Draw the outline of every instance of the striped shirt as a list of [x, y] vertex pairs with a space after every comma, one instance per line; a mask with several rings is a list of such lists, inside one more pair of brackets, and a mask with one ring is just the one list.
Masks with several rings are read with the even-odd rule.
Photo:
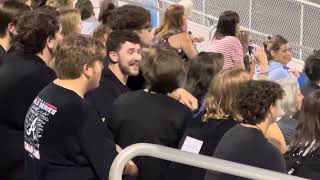
[[223, 69], [228, 69], [232, 68], [236, 66], [244, 67], [243, 52], [242, 46], [238, 38], [231, 36], [227, 36], [223, 38], [218, 40], [213, 38], [208, 44], [205, 51], [209, 52], [222, 53], [224, 57], [224, 62]]

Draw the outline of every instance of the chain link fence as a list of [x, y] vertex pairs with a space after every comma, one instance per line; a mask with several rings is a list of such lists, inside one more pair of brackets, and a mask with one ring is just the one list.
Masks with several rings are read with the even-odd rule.
[[[320, 5], [306, 1], [300, 0], [192, 0], [193, 4], [193, 11], [192, 15], [189, 19], [189, 28], [195, 34], [203, 36], [208, 40], [210, 27], [216, 24], [219, 16], [223, 11], [230, 10], [237, 12], [240, 16], [240, 23], [243, 28], [251, 32], [256, 44], [261, 44], [267, 35], [271, 35], [278, 34], [284, 36], [289, 42], [293, 50], [293, 54], [294, 58], [305, 60], [304, 59], [312, 53], [314, 49], [320, 49], [320, 35], [319, 31], [320, 27]], [[156, 3], [162, 12], [171, 4], [178, 3], [180, 0], [130, 0], [132, 1], [123, 0], [123, 2], [134, 4], [142, 4], [150, 1]]]

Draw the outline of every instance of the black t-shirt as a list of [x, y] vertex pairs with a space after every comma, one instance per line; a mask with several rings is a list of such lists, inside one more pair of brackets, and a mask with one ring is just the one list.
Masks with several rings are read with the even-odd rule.
[[[189, 109], [182, 104], [166, 95], [150, 93], [142, 90], [139, 91], [129, 92], [120, 96], [119, 98], [115, 100], [112, 110], [112, 118], [108, 123], [115, 136], [116, 141], [120, 146], [125, 147], [137, 143], [150, 143], [162, 145], [175, 148], [178, 146], [178, 143], [182, 136], [187, 123], [192, 119], [192, 114]], [[137, 158], [135, 161], [139, 169], [139, 175], [137, 179], [142, 180], [163, 180], [168, 164], [168, 162], [152, 158]]]
[[106, 136], [101, 124], [102, 123], [95, 110], [77, 94], [72, 91], [51, 83], [39, 93], [33, 102], [26, 116], [25, 123], [24, 143], [26, 155], [26, 172], [27, 180], [55, 180], [59, 179], [78, 180], [86, 180], [91, 179], [108, 180], [108, 171], [116, 155], [115, 146], [113, 141], [111, 132]]
[[[213, 155], [214, 157], [243, 164], [249, 165], [274, 171], [286, 173], [285, 161], [283, 157], [279, 151], [276, 147], [269, 143], [262, 133], [258, 129], [245, 127], [239, 124], [238, 124], [227, 132], [223, 137], [219, 143]], [[211, 171], [207, 171], [205, 178], [205, 180], [212, 180], [221, 179], [221, 180], [246, 179], [226, 174]]]
[[[209, 119], [208, 122], [202, 122], [202, 117], [204, 113], [197, 117], [197, 119], [193, 120], [188, 125], [185, 131], [184, 135], [179, 144], [179, 150], [186, 142], [186, 138], [194, 138], [203, 142], [199, 154], [210, 156], [212, 155], [216, 147], [223, 136], [226, 132], [238, 123], [231, 118], [229, 119]], [[167, 176], [166, 180], [175, 180], [179, 179], [188, 180], [196, 180], [203, 179], [207, 170], [173, 162], [172, 162], [168, 169]]]
[[3, 61], [3, 60], [5, 57], [7, 53], [4, 48], [0, 45], [0, 67], [2, 65]]
[[24, 163], [24, 150], [23, 145], [24, 123], [25, 116], [32, 102], [38, 93], [56, 77], [54, 71], [47, 66], [42, 59], [33, 54], [24, 54], [18, 51], [12, 51], [6, 55], [5, 60], [0, 69], [0, 141], [6, 143], [0, 149], [0, 175], [1, 179], [23, 179]]
[[98, 113], [99, 116], [103, 121], [108, 120], [111, 118], [111, 109], [113, 101], [120, 95], [129, 91], [129, 88], [123, 84], [122, 83], [113, 73], [108, 67], [105, 67], [102, 72], [100, 83], [99, 87], [91, 91], [86, 94], [85, 99], [91, 104], [92, 104]]

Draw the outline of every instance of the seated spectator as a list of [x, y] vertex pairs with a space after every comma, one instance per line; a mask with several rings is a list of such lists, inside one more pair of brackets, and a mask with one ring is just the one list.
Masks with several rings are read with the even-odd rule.
[[254, 79], [257, 79], [257, 76], [261, 73], [267, 73], [268, 75], [268, 80], [274, 81], [286, 78], [293, 78], [297, 79], [297, 83], [299, 83], [300, 87], [304, 86], [305, 82], [305, 78], [303, 74], [300, 74], [300, 78], [298, 79], [292, 74], [288, 72], [289, 68], [286, 66], [292, 58], [292, 51], [287, 40], [283, 37], [279, 35], [274, 35], [276, 36], [268, 36], [266, 40], [263, 44], [268, 57], [269, 65], [267, 71], [261, 71], [260, 68], [259, 64], [257, 64], [255, 72]]
[[[149, 11], [142, 7], [131, 5], [124, 5], [112, 11], [108, 16], [107, 25], [113, 30], [127, 30], [135, 32], [139, 36], [142, 48], [142, 50], [148, 48], [152, 43], [152, 38], [153, 36], [151, 30], [151, 16]], [[127, 85], [131, 90], [139, 90], [144, 88], [145, 82], [141, 72], [134, 76], [129, 77]]]
[[106, 25], [101, 24], [98, 28], [94, 31], [93, 36], [94, 37], [98, 40], [105, 46], [105, 44], [107, 40], [107, 38], [112, 31], [111, 28]]
[[294, 79], [283, 79], [281, 80], [275, 81], [280, 84], [285, 93], [283, 99], [279, 101], [280, 115], [278, 119], [277, 123], [285, 139], [287, 145], [288, 144], [292, 141], [291, 140], [295, 132], [298, 122], [294, 117], [297, 112], [300, 111], [303, 98], [303, 95], [302, 95], [299, 87]]
[[4, 3], [0, 4], [0, 20], [1, 18], [0, 25], [0, 64], [1, 66], [3, 60], [8, 52], [12, 46], [13, 38], [15, 31], [15, 27], [17, 20], [21, 14], [25, 11], [27, 11], [31, 10], [30, 7], [22, 3], [14, 1], [5, 1]]
[[305, 67], [304, 71], [309, 80], [309, 81], [308, 85], [304, 88], [302, 89], [302, 93], [305, 97], [312, 93], [314, 91], [318, 89], [320, 89], [320, 52], [316, 53], [315, 54], [308, 57], [305, 62]]
[[1, 171], [0, 177], [4, 179], [11, 179], [24, 180], [24, 151], [23, 147], [24, 127], [24, 119], [30, 105], [41, 90], [56, 78], [55, 72], [47, 66], [52, 61], [56, 47], [61, 38], [61, 26], [56, 16], [52, 16], [50, 11], [40, 11], [35, 10], [26, 13], [19, 18], [16, 25], [16, 32], [14, 50], [6, 55], [5, 62], [0, 69], [0, 140], [7, 143], [1, 147], [0, 160], [0, 167]]
[[[203, 108], [205, 96], [207, 92], [211, 82], [215, 75], [221, 71], [222, 70], [223, 62], [223, 55], [219, 53], [201, 52], [194, 58], [194, 59], [191, 63], [187, 74], [185, 86], [185, 89], [189, 92], [195, 97], [196, 97], [199, 103], [199, 106]], [[197, 114], [202, 111], [201, 108], [199, 110], [194, 113]]]
[[92, 36], [95, 30], [100, 26], [100, 22], [96, 19], [92, 2], [89, 0], [78, 0], [78, 1], [75, 6], [76, 6], [77, 9], [79, 9], [81, 16], [81, 21], [82, 25], [81, 26], [81, 34], [87, 35], [91, 35]]
[[293, 161], [293, 164], [287, 164], [287, 169], [292, 171], [289, 173], [291, 174], [309, 179], [320, 179], [320, 145], [319, 141], [320, 135], [320, 115], [319, 111], [320, 107], [320, 91], [317, 90], [312, 92], [309, 96], [306, 96], [303, 102], [302, 108], [300, 113], [298, 117], [298, 125], [293, 139], [290, 144], [288, 153], [287, 158], [290, 157], [300, 162]]
[[[136, 143], [151, 143], [176, 148], [185, 128], [187, 123], [192, 119], [192, 113], [188, 108], [166, 94], [178, 88], [183, 77], [183, 65], [179, 56], [171, 49], [157, 48], [151, 49], [145, 54], [142, 65], [143, 74], [147, 82], [147, 89], [125, 93], [116, 99], [112, 107], [112, 117], [108, 124], [114, 134], [116, 142], [123, 148]], [[138, 179], [143, 180], [162, 180], [165, 178], [168, 161], [145, 157], [138, 157], [135, 161], [139, 169]]]
[[189, 60], [193, 59], [197, 54], [197, 52], [193, 45], [192, 40], [188, 33], [183, 31], [183, 27], [187, 20], [185, 14], [185, 10], [183, 6], [174, 4], [169, 6], [166, 10], [163, 22], [160, 27], [156, 29], [154, 34], [153, 45], [162, 46], [172, 47], [180, 56], [185, 63], [189, 63]]
[[60, 22], [62, 26], [62, 33], [65, 37], [66, 36], [73, 34], [79, 34], [81, 31], [81, 19], [79, 10], [74, 8], [61, 8], [58, 10], [60, 14], [59, 17]]
[[[209, 90], [206, 97], [205, 110], [197, 117], [193, 121], [189, 123], [179, 144], [179, 148], [184, 151], [210, 156], [214, 151], [220, 140], [228, 130], [237, 124], [237, 121], [241, 121], [242, 117], [238, 114], [235, 106], [237, 101], [237, 95], [240, 91], [240, 84], [249, 79], [248, 73], [242, 69], [231, 69], [223, 71], [215, 76], [212, 80]], [[167, 180], [175, 180], [179, 179], [188, 180], [196, 180], [204, 178], [206, 170], [176, 163], [171, 163], [168, 169], [167, 176]], [[193, 145], [190, 142], [193, 138], [204, 143], [200, 146]], [[190, 151], [184, 147], [191, 146], [194, 146], [194, 149], [198, 149], [198, 151]]]
[[99, 179], [103, 180], [108, 178], [108, 171], [116, 155], [116, 146], [113, 140], [112, 133], [102, 129], [101, 121], [96, 112], [90, 105], [85, 102], [83, 98], [86, 91], [98, 87], [101, 75], [103, 56], [104, 58], [104, 47], [99, 41], [89, 37], [78, 35], [66, 37], [58, 46], [56, 51], [55, 70], [58, 78], [44, 88], [37, 96], [30, 107], [25, 119], [25, 126], [24, 141], [26, 153], [26, 178], [34, 180], [65, 179], [76, 179], [80, 180], [95, 179]]
[[[266, 81], [250, 81], [243, 84], [238, 100], [238, 108], [239, 112], [243, 118], [243, 123], [235, 126], [225, 134], [219, 143], [213, 155], [214, 157], [226, 160], [262, 168], [285, 173], [285, 163], [280, 151], [266, 140], [266, 133], [271, 124], [273, 124], [278, 116], [278, 111], [277, 103], [282, 98], [284, 93], [280, 85], [274, 82]], [[210, 180], [221, 179], [226, 180], [237, 179], [246, 179], [234, 176], [216, 172], [208, 171], [204, 180]]]
[[229, 69], [235, 67], [233, 66], [238, 66], [242, 68], [244, 68], [243, 56], [243, 51], [242, 46], [238, 38], [236, 38], [236, 34], [240, 29], [240, 19], [239, 15], [235, 12], [231, 11], [224, 11], [220, 16], [218, 22], [216, 31], [214, 37], [210, 40], [209, 41], [207, 48], [206, 46], [206, 51], [211, 52], [222, 53], [224, 56], [224, 64], [223, 69]]

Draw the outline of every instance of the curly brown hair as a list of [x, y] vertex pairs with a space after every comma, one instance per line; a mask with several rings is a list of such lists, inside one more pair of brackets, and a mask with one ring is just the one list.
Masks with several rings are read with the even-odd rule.
[[238, 105], [237, 103], [239, 113], [241, 114], [244, 119], [244, 123], [255, 125], [260, 123], [264, 121], [269, 111], [271, 105], [275, 105], [277, 101], [281, 99], [284, 95], [284, 91], [278, 83], [269, 81], [259, 81], [253, 80], [242, 84], [241, 91], [238, 98]]

